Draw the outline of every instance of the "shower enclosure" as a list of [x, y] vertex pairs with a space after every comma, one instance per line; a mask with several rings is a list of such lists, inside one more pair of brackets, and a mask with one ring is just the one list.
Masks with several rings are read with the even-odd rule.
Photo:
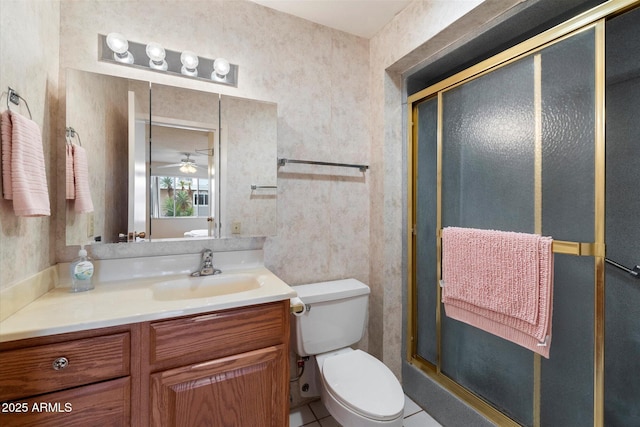
[[[611, 1], [409, 97], [410, 141], [408, 234], [409, 274], [407, 348], [408, 361], [499, 425], [552, 426], [640, 426], [640, 278], [634, 277], [632, 268], [640, 262], [640, 114], [640, 9], [637, 1]], [[446, 316], [440, 302], [440, 230], [448, 226], [469, 227], [541, 234], [554, 237], [554, 272], [553, 335], [549, 360], [521, 347]], [[632, 269], [631, 273], [606, 262], [610, 260]]]

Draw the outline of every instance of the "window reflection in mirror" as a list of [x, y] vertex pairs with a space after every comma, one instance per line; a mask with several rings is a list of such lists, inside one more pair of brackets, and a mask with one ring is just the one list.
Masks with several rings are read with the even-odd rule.
[[215, 94], [164, 85], [152, 84], [151, 97], [152, 122], [150, 151], [151, 157], [149, 211], [150, 233], [151, 240], [179, 238], [208, 237], [215, 237], [215, 202], [217, 193], [214, 180], [219, 159], [217, 141], [219, 114], [219, 95]]
[[156, 218], [197, 217], [203, 216], [207, 217], [209, 213], [208, 180], [200, 180], [196, 178], [171, 177], [167, 176], [152, 176], [152, 190], [156, 196], [155, 203], [152, 212], [152, 216]]
[[202, 237], [213, 236], [213, 222], [208, 219], [213, 217], [215, 188], [215, 155], [209, 155], [215, 153], [215, 133], [213, 129], [182, 128], [153, 124], [152, 131], [150, 218], [151, 224], [151, 236], [154, 240], [159, 239], [186, 237]]

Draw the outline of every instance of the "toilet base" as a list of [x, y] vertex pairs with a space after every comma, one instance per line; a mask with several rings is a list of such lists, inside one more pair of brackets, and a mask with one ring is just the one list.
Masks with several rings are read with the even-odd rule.
[[321, 396], [321, 400], [327, 410], [339, 424], [345, 427], [403, 427], [403, 414], [402, 412], [398, 418], [391, 420], [375, 420], [364, 417], [351, 411], [334, 398], [330, 394], [325, 387], [322, 387]]
[[355, 351], [348, 347], [323, 354], [315, 358], [314, 369], [316, 377], [314, 386], [319, 393], [322, 401], [328, 411], [338, 423], [345, 427], [402, 427], [404, 414], [403, 411], [394, 419], [381, 420], [370, 418], [355, 412], [350, 408], [346, 407], [340, 400], [333, 396], [325, 382], [321, 373], [322, 368], [325, 358]]

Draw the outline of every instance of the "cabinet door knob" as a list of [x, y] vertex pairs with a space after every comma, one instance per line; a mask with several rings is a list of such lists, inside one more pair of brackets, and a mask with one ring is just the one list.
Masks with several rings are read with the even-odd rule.
[[54, 370], [61, 370], [67, 367], [69, 363], [68, 359], [65, 357], [60, 357], [54, 360], [52, 365]]

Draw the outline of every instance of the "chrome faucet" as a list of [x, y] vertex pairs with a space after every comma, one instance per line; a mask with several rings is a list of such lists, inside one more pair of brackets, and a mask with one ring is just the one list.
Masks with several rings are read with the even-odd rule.
[[201, 257], [201, 263], [199, 269], [190, 275], [194, 277], [221, 274], [221, 270], [213, 267], [213, 251], [209, 249], [203, 249]]

